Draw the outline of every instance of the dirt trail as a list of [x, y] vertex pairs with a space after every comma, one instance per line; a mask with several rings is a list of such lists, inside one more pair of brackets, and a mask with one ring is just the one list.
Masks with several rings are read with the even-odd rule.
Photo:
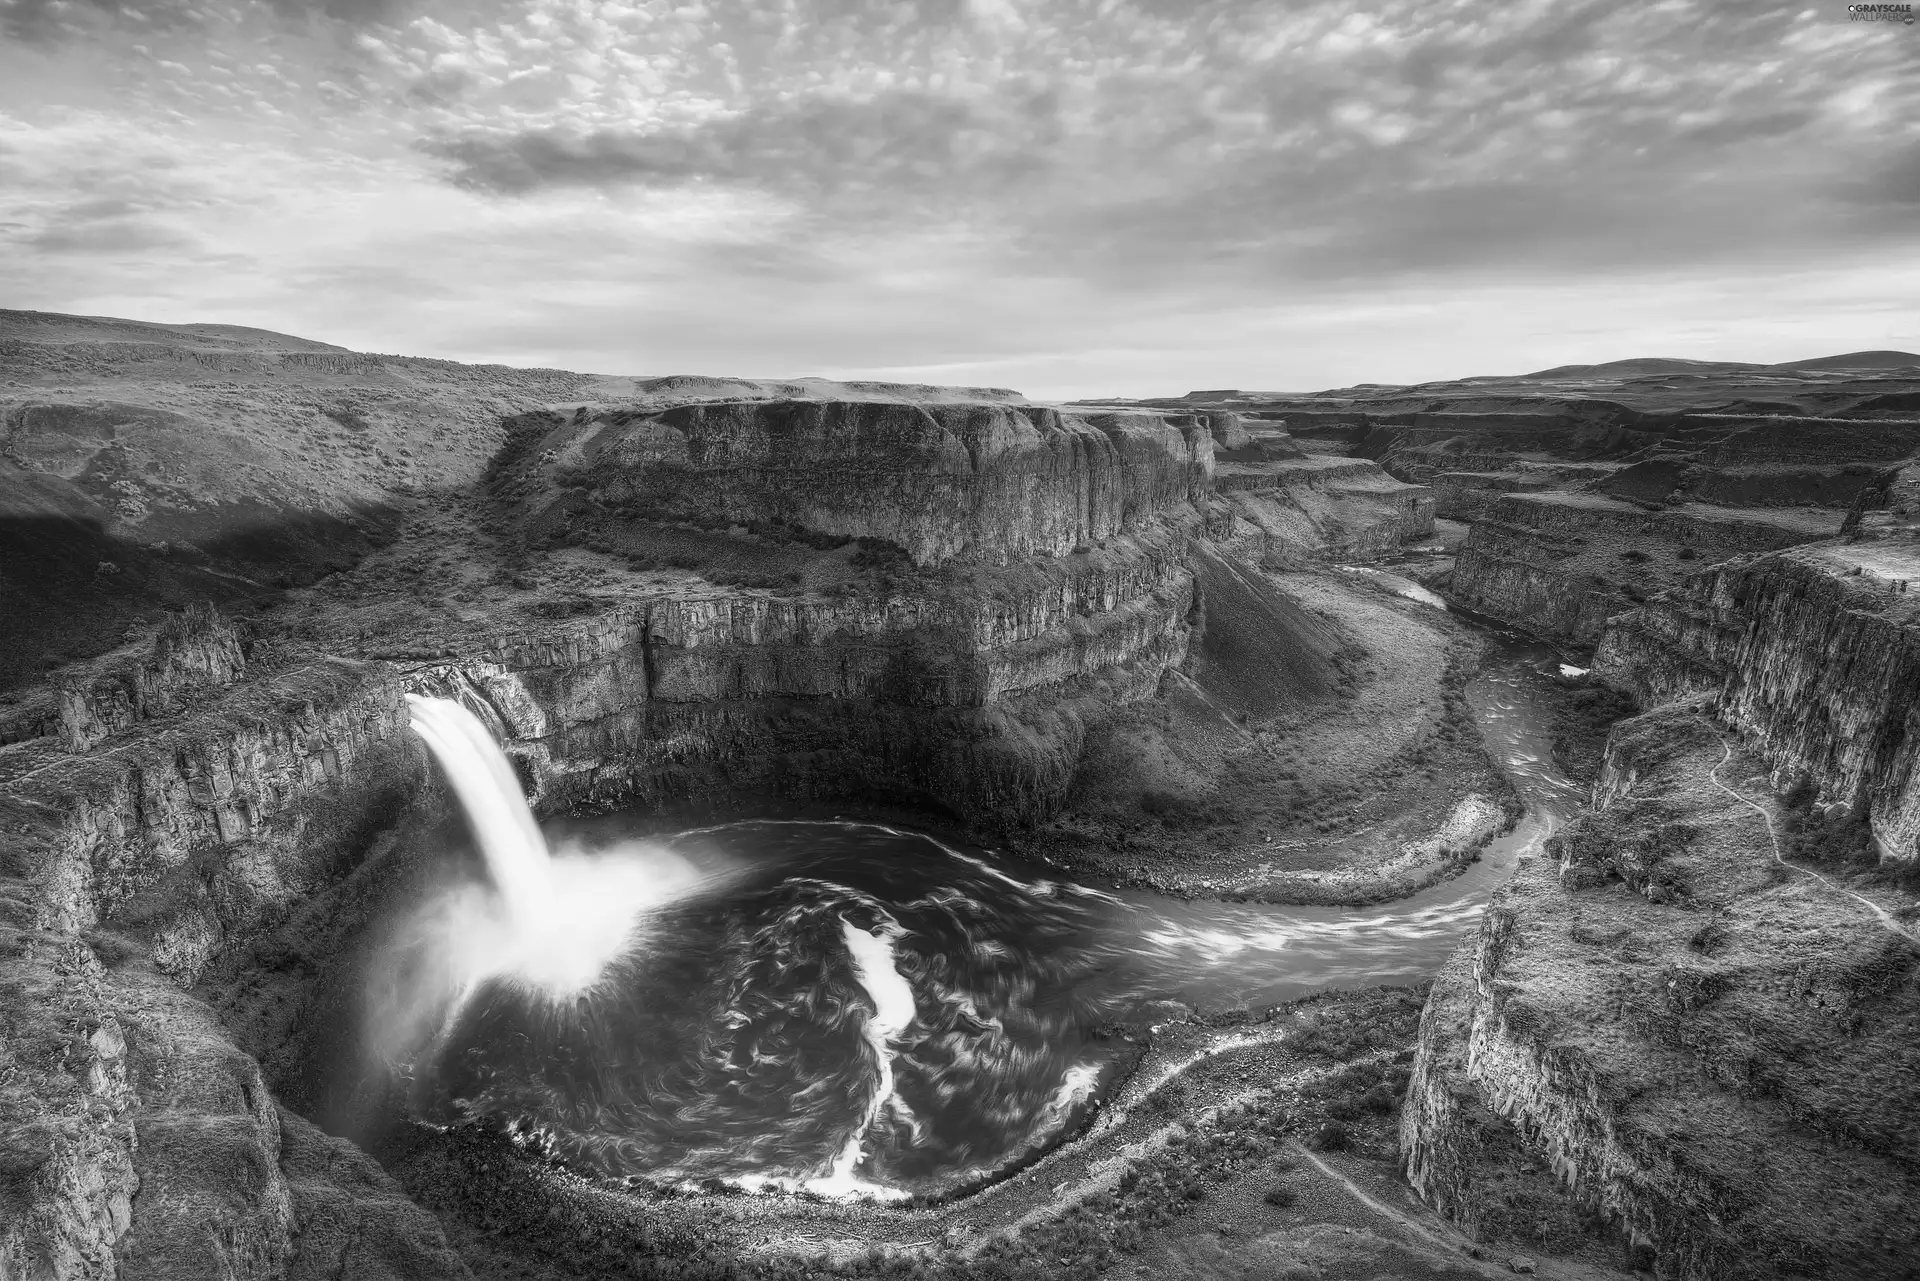
[[1769, 837], [1773, 858], [1780, 866], [1813, 878], [1830, 891], [1850, 898], [1867, 908], [1885, 929], [1920, 947], [1920, 937], [1900, 924], [1886, 909], [1867, 897], [1838, 885], [1823, 874], [1791, 862], [1784, 856], [1771, 814], [1767, 809], [1720, 780], [1719, 773], [1732, 758], [1732, 744], [1722, 735], [1723, 757], [1709, 773], [1708, 779], [1717, 788], [1753, 810], [1760, 816]]

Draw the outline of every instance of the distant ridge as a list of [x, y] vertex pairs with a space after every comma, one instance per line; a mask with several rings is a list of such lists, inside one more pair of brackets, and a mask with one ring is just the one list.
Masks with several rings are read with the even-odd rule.
[[298, 355], [326, 355], [347, 357], [392, 369], [435, 366], [573, 380], [568, 403], [624, 401], [639, 403], [679, 404], [699, 400], [776, 398], [924, 403], [981, 402], [1026, 403], [1027, 398], [1017, 390], [995, 387], [953, 386], [866, 380], [732, 378], [691, 375], [639, 376], [595, 374], [553, 369], [527, 369], [361, 352], [345, 347], [252, 327], [213, 323], [172, 324], [107, 317], [0, 308], [0, 339], [56, 347], [90, 344], [141, 344], [265, 360]]
[[1728, 361], [1703, 361], [1680, 358], [1647, 357], [1581, 365], [1567, 365], [1516, 376], [1522, 380], [1617, 379], [1683, 374], [1703, 375], [1774, 370], [1784, 371], [1809, 370], [1880, 369], [1920, 366], [1920, 355], [1901, 351], [1882, 350], [1858, 352], [1771, 364]]
[[0, 309], [0, 338], [55, 344], [86, 342], [143, 342], [193, 346], [239, 351], [352, 354], [349, 348], [251, 327], [216, 323], [168, 324], [110, 317], [74, 315], [26, 310]]
[[1681, 374], [1704, 374], [1752, 371], [1768, 367], [1753, 363], [1651, 357], [1626, 359], [1595, 364], [1567, 365], [1516, 376], [1526, 380], [1612, 379]]
[[1785, 363], [1770, 367], [1780, 369], [1848, 369], [1897, 368], [1920, 365], [1920, 354], [1889, 350], [1857, 352]]

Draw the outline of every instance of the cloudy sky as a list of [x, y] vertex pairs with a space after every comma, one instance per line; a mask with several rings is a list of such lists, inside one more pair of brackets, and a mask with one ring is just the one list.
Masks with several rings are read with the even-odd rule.
[[162, 320], [246, 323], [371, 350], [625, 373], [860, 376], [1010, 385], [1040, 396], [1173, 394], [1196, 387], [1289, 389], [1460, 376], [1651, 354], [1769, 360], [1920, 343], [1920, 25], [1849, 23], [1845, 5], [1404, 0], [508, 0], [0, 0], [0, 305]]

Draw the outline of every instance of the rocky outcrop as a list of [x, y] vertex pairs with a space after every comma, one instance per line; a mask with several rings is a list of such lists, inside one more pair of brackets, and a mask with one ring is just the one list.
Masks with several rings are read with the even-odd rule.
[[229, 930], [254, 929], [331, 872], [357, 828], [391, 812], [418, 780], [422, 757], [406, 735], [402, 690], [390, 671], [330, 660], [240, 686], [202, 710], [82, 756], [56, 758], [8, 786], [6, 803], [19, 818], [22, 858], [33, 884], [33, 925], [66, 936], [107, 919], [136, 926], [148, 936], [161, 967], [190, 982]]
[[1694, 504], [1661, 510], [1589, 495], [1553, 493], [1501, 497], [1484, 520], [1476, 521], [1457, 558], [1451, 584], [1453, 593], [1464, 605], [1543, 635], [1587, 645], [1597, 642], [1608, 618], [1685, 576], [1693, 562], [1782, 547], [1834, 534], [1840, 525], [1838, 512], [1743, 512]]
[[1440, 977], [1425, 1014], [1400, 1133], [1411, 1179], [1427, 1198], [1470, 1226], [1489, 1190], [1477, 1183], [1475, 1149], [1488, 1117], [1510, 1126], [1586, 1205], [1616, 1222], [1666, 1278], [1906, 1277], [1920, 1240], [1901, 1208], [1920, 1186], [1912, 1136], [1920, 1125], [1920, 1095], [1905, 1087], [1917, 1052], [1905, 1030], [1920, 1009], [1915, 946], [1856, 901], [1806, 873], [1778, 873], [1762, 817], [1713, 784], [1749, 774], [1738, 756], [1722, 770], [1723, 735], [1692, 706], [1672, 705], [1616, 728], [1594, 813], [1580, 819], [1493, 898], [1475, 945]]
[[207, 1006], [104, 935], [91, 943], [0, 925], [0, 988], [10, 995], [0, 1014], [0, 1276], [26, 1278], [231, 1278], [235, 1281], [325, 1277], [460, 1278], [468, 1275], [431, 1216], [413, 1206], [367, 1156], [275, 1107], [255, 1061], [237, 1049]]
[[1221, 465], [1217, 476], [1218, 504], [1231, 518], [1215, 533], [1252, 561], [1278, 568], [1296, 568], [1328, 558], [1359, 559], [1383, 555], [1410, 540], [1433, 534], [1434, 497], [1428, 488], [1395, 480], [1370, 460], [1305, 454], [1299, 458]]
[[75, 753], [131, 728], [136, 722], [179, 712], [193, 696], [234, 683], [244, 672], [246, 662], [237, 631], [209, 605], [203, 603], [167, 620], [157, 635], [150, 656], [141, 663], [90, 673], [87, 679], [70, 681], [61, 689], [57, 735], [64, 749]]
[[1435, 495], [1435, 515], [1442, 518], [1469, 522], [1487, 517], [1501, 495], [1519, 492], [1541, 492], [1554, 486], [1549, 476], [1504, 471], [1480, 472], [1437, 472], [1426, 482]]
[[11, 878], [0, 885], [8, 909], [0, 923], [0, 1055], [0, 1276], [27, 1278], [112, 1277], [115, 1247], [130, 1225], [139, 1182], [132, 1159], [135, 1142], [131, 1114], [137, 1101], [129, 1080], [125, 1031], [102, 1002], [103, 970], [91, 950], [77, 940], [62, 940], [47, 948], [16, 920], [26, 884]]
[[[389, 669], [334, 661], [258, 674], [223, 687], [217, 679], [237, 676], [232, 629], [207, 615], [166, 629], [150, 663], [135, 670], [136, 718], [101, 726], [111, 735], [82, 753], [42, 752], [0, 792], [0, 989], [11, 995], [0, 1006], [0, 1273], [25, 1277], [274, 1277], [300, 1274], [301, 1201], [334, 1196], [309, 1173], [301, 1194], [282, 1167], [283, 1124], [254, 1060], [236, 1048], [207, 1005], [184, 990], [222, 949], [266, 927], [352, 866], [371, 829], [389, 821], [419, 790], [424, 760], [407, 735], [400, 683]], [[416, 1214], [404, 1246], [426, 1262], [395, 1275], [459, 1275], [454, 1261], [427, 1267], [439, 1228]], [[390, 1218], [393, 1210], [370, 1201], [365, 1216], [347, 1206], [335, 1219]]]
[[1057, 556], [1142, 527], [1204, 497], [1212, 472], [1214, 435], [1206, 418], [1115, 411], [1073, 414], [1047, 407], [998, 404], [920, 404], [873, 402], [744, 401], [686, 405], [660, 410], [584, 410], [562, 420], [536, 419], [521, 424], [502, 488], [538, 500], [557, 489], [578, 488], [595, 505], [648, 518], [722, 521], [882, 540], [898, 546], [922, 567], [960, 560], [997, 565], [1036, 554]]
[[1721, 716], [1744, 733], [1769, 764], [1774, 787], [1783, 792], [1805, 781], [1817, 788], [1820, 802], [1866, 816], [1885, 856], [1905, 860], [1920, 858], [1920, 781], [1914, 776], [1920, 752], [1920, 597], [1908, 588], [1920, 580], [1920, 543], [1902, 538], [1810, 546], [1770, 555], [1738, 558], [1693, 577], [1655, 601], [1610, 623], [1595, 654], [1595, 675], [1633, 693], [1645, 706], [1700, 693], [1712, 696]]

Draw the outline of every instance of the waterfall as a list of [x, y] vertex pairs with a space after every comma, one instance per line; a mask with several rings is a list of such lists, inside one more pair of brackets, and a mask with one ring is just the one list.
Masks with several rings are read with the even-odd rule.
[[513, 917], [532, 926], [553, 920], [554, 896], [551, 859], [546, 842], [524, 799], [513, 766], [480, 719], [458, 701], [407, 694], [411, 728], [423, 738], [446, 773], [477, 840], [495, 886]]
[[648, 912], [711, 883], [715, 874], [698, 870], [679, 855], [651, 842], [631, 839], [593, 850], [568, 840], [552, 851], [527, 805], [510, 762], [479, 718], [457, 701], [408, 694], [411, 727], [424, 739], [450, 782], [483, 856], [491, 887], [465, 882], [443, 886], [416, 917], [406, 938], [419, 952], [412, 963], [425, 978], [413, 984], [420, 989], [393, 993], [383, 1020], [402, 1029], [419, 1021], [421, 1009], [456, 1014], [462, 1001], [487, 981], [497, 979], [555, 999], [569, 999], [601, 983], [617, 960], [631, 953]]

